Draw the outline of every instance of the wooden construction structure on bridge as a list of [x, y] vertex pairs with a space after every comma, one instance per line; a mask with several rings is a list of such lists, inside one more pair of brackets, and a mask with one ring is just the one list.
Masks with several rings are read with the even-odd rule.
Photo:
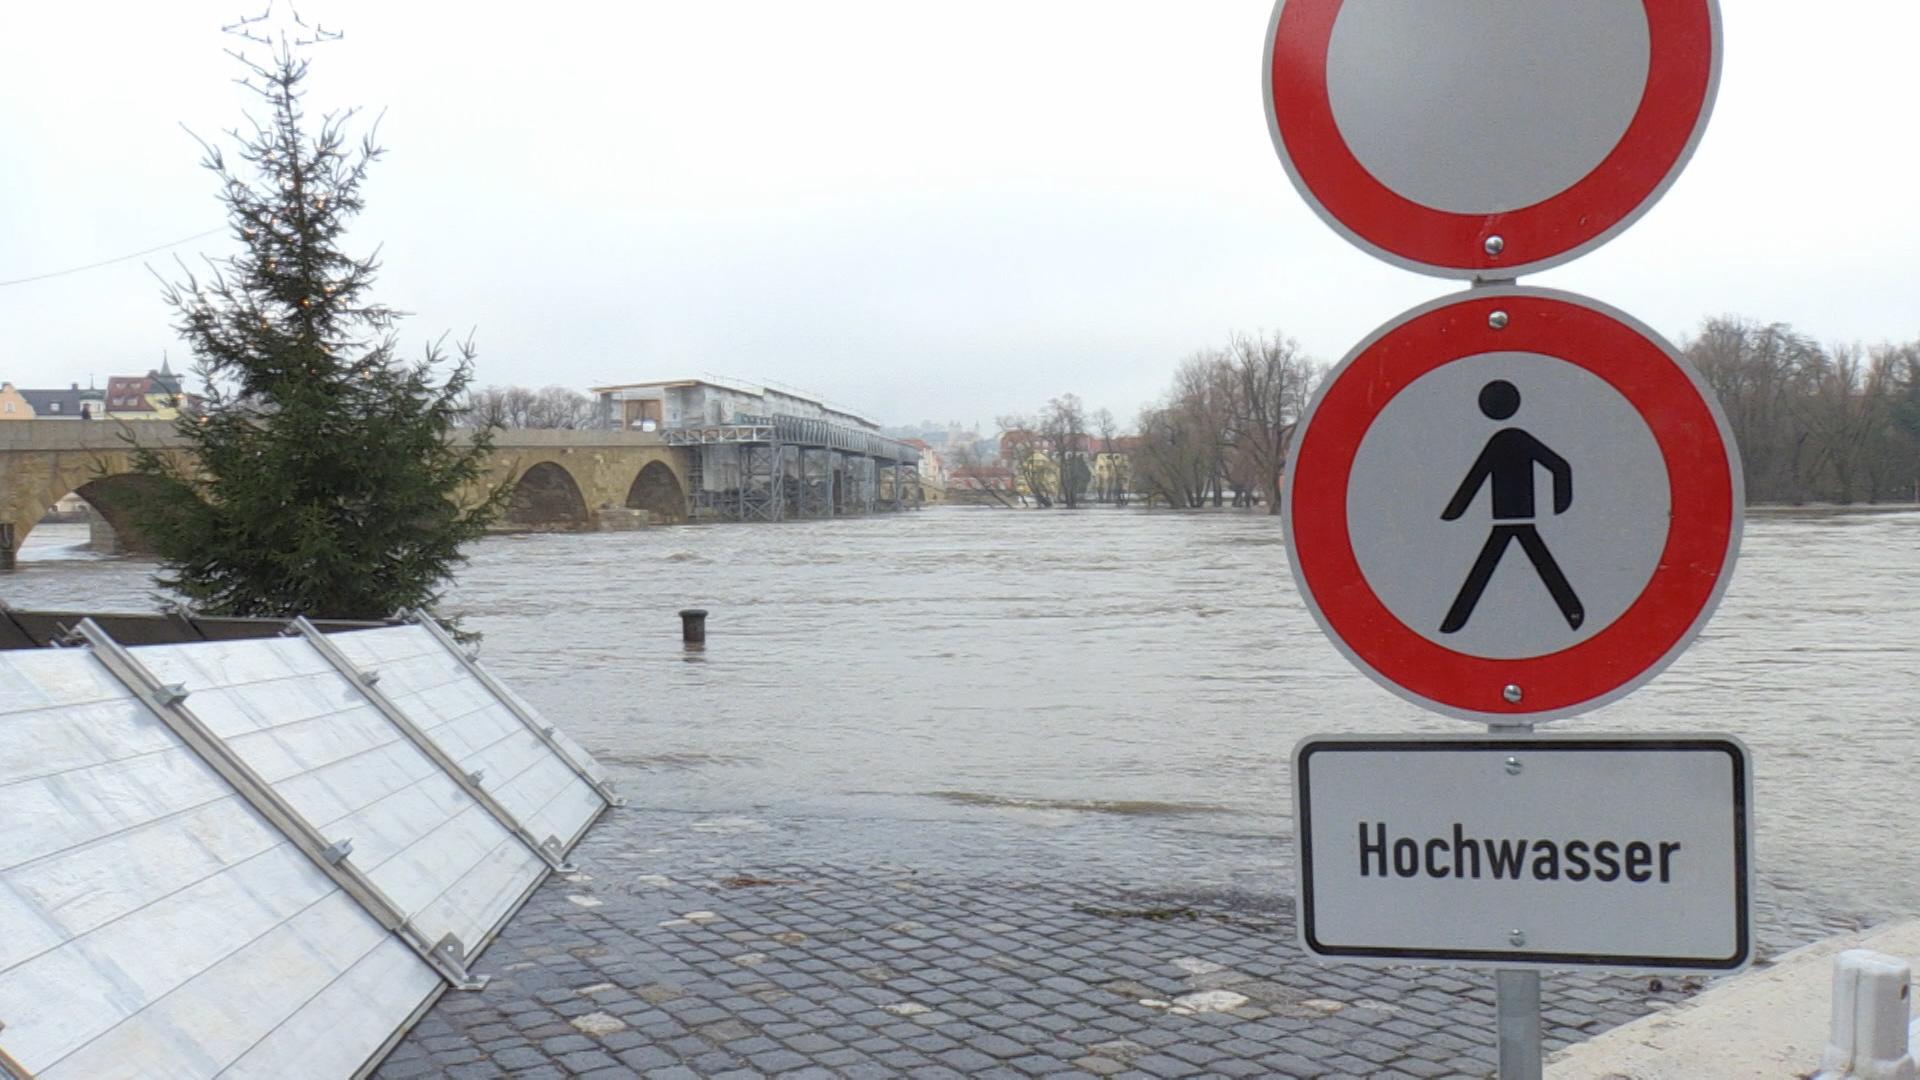
[[919, 507], [923, 499], [918, 469], [920, 452], [910, 445], [862, 429], [823, 419], [774, 414], [755, 416], [741, 414], [726, 424], [700, 424], [668, 428], [660, 432], [669, 447], [685, 448], [689, 455], [687, 467], [689, 512], [693, 518], [771, 522]]

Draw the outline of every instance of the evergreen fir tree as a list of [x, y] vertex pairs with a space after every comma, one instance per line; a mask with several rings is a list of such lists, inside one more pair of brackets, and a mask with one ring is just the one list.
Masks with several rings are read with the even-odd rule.
[[499, 511], [506, 490], [482, 486], [491, 428], [460, 439], [452, 432], [472, 373], [472, 343], [459, 344], [451, 363], [439, 342], [412, 363], [398, 358], [393, 327], [400, 314], [369, 297], [378, 258], [353, 258], [340, 248], [347, 224], [363, 207], [361, 184], [381, 152], [369, 136], [351, 148], [344, 128], [354, 112], [327, 115], [309, 138], [302, 103], [308, 63], [283, 36], [264, 65], [234, 53], [248, 71], [241, 83], [259, 96], [267, 111], [248, 134], [230, 133], [239, 146], [236, 163], [205, 141], [203, 165], [216, 175], [239, 253], [215, 265], [209, 278], [168, 285], [166, 296], [206, 385], [203, 403], [183, 411], [175, 427], [191, 449], [188, 460], [140, 449], [136, 469], [160, 481], [139, 504], [137, 526], [163, 560], [157, 581], [211, 615], [379, 618], [436, 601], [468, 544]]

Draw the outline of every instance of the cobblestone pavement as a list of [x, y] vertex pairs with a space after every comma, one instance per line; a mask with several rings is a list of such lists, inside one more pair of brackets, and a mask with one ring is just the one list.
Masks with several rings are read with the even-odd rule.
[[[1493, 1070], [1493, 979], [1485, 972], [1317, 965], [1295, 945], [1291, 903], [1279, 890], [1131, 888], [1066, 859], [1020, 876], [846, 859], [846, 850], [871, 847], [832, 826], [779, 830], [741, 819], [693, 820], [656, 811], [623, 810], [606, 817], [574, 854], [581, 871], [544, 885], [475, 966], [494, 979], [481, 993], [448, 993], [382, 1064], [377, 1077], [853, 1077], [1488, 1077]], [[1544, 980], [1543, 1009], [1549, 1048], [1580, 1040], [1692, 994], [1700, 980], [1551, 974]], [[1763, 887], [1762, 956], [1869, 921], [1858, 913], [1809, 914], [1800, 900], [1791, 914]], [[954, 845], [1044, 844], [1059, 841], [989, 824], [915, 823]], [[1047, 866], [1030, 857], [1002, 864]]]

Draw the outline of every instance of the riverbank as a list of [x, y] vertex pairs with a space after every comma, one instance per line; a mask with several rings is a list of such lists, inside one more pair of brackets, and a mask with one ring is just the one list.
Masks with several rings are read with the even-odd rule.
[[[1327, 732], [1461, 733], [1464, 725], [1402, 703], [1361, 676], [1327, 643], [1289, 585], [1279, 521], [1257, 513], [1007, 514], [943, 507], [925, 513], [747, 527], [494, 537], [476, 544], [445, 606], [483, 634], [487, 665], [602, 759], [635, 806], [609, 816], [586, 845], [596, 892], [547, 890], [528, 911], [562, 917], [616, 907], [615, 925], [584, 923], [593, 945], [542, 940], [544, 923], [518, 920], [480, 966], [503, 975], [518, 941], [565, 969], [566, 1032], [596, 1009], [572, 990], [606, 981], [632, 988], [720, 947], [717, 940], [680, 941], [657, 923], [705, 909], [734, 920], [713, 933], [752, 935], [783, 977], [834, 980], [909, 997], [891, 982], [869, 982], [817, 942], [796, 953], [759, 929], [810, 910], [873, 949], [846, 908], [858, 896], [890, 914], [903, 877], [965, 901], [941, 925], [949, 964], [962, 948], [1001, 953], [992, 924], [1054, 927], [1068, 943], [1020, 946], [1162, 994], [1191, 988], [1178, 966], [1195, 928], [1291, 916], [1289, 749], [1304, 735]], [[1920, 913], [1920, 855], [1896, 814], [1920, 741], [1911, 706], [1920, 696], [1920, 514], [1753, 514], [1727, 600], [1698, 642], [1643, 690], [1556, 729], [1597, 735], [1717, 730], [1742, 737], [1754, 753], [1762, 943], [1773, 949]], [[17, 607], [137, 609], [151, 592], [152, 563], [52, 553], [0, 578], [0, 596]], [[1435, 987], [1445, 973], [1398, 974], [1338, 996], [1294, 953], [1287, 923], [1252, 932], [1230, 968], [1347, 1005]], [[1587, 988], [1548, 978], [1549, 1020], [1566, 1039], [1655, 1007], [1580, 1012]], [[1101, 997], [1077, 1002], [1184, 1046], [1195, 1018]], [[731, 982], [687, 972], [682, 996], [735, 1015], [723, 989], [770, 979], [743, 964]], [[574, 950], [607, 945], [630, 966], [620, 978], [573, 981]], [[485, 1076], [498, 1039], [435, 1028]], [[677, 609], [709, 609], [705, 650], [682, 649]], [[1112, 919], [1072, 910], [1118, 911], [1166, 902], [1202, 917]], [[1490, 1048], [1483, 1012], [1460, 1012], [1455, 1037]], [[1205, 1022], [1279, 1034], [1280, 1021], [1217, 1017]], [[1104, 951], [1115, 933], [1154, 963]], [[735, 886], [731, 877], [823, 883]], [[1258, 953], [1285, 969], [1247, 967]], [[1485, 977], [1458, 976], [1478, 995]]]
[[[544, 885], [477, 965], [494, 979], [483, 992], [446, 995], [375, 1073], [379, 1078], [828, 1076], [1181, 1078], [1194, 1076], [1385, 1077], [1489, 1076], [1495, 1058], [1492, 976], [1481, 971], [1317, 965], [1299, 952], [1290, 900], [1283, 894], [1128, 886], [1124, 873], [1094, 874], [1072, 851], [1097, 859], [1101, 828], [1035, 828], [1010, 821], [917, 823], [918, 860], [874, 861], [876, 823], [623, 809], [605, 816], [573, 855], [579, 872]], [[1547, 1047], [1564, 1047], [1688, 1000], [1705, 985], [1701, 979], [1549, 974], [1542, 989]], [[1846, 917], [1807, 918], [1787, 895], [1763, 890], [1758, 927], [1762, 958], [1856, 927]], [[958, 847], [1000, 851], [1012, 865], [1061, 865], [1060, 873], [978, 874], [942, 854]]]

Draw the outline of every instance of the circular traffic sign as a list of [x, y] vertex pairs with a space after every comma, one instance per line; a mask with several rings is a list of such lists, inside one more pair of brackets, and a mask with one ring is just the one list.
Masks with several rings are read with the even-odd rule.
[[1434, 301], [1401, 315], [1370, 335], [1329, 376], [1298, 425], [1282, 492], [1294, 581], [1317, 621], [1342, 652], [1366, 673], [1403, 697], [1450, 716], [1500, 723], [1552, 720], [1595, 708], [1643, 684], [1680, 654], [1708, 619], [1730, 579], [1742, 523], [1743, 482], [1734, 440], [1707, 386], [1663, 338], [1622, 313], [1573, 294], [1507, 285]]
[[1334, 229], [1370, 253], [1407, 269], [1445, 277], [1502, 279], [1542, 270], [1590, 251], [1630, 225], [1662, 195], [1684, 166], [1704, 131], [1717, 88], [1721, 49], [1718, 0], [1371, 0], [1278, 0], [1268, 32], [1265, 77], [1269, 128], [1288, 174], [1307, 202]]

